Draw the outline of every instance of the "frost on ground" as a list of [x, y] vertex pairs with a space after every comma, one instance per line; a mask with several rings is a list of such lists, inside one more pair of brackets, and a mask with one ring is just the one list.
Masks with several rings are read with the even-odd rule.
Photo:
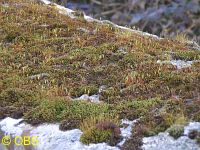
[[[81, 130], [77, 129], [71, 130], [64, 132], [59, 130], [59, 124], [44, 124], [37, 127], [33, 127], [24, 123], [19, 123], [22, 122], [22, 119], [13, 119], [8, 117], [3, 120], [0, 121], [0, 129], [3, 133], [2, 134], [10, 135], [14, 137], [15, 136], [19, 135], [18, 136], [22, 135], [23, 131], [28, 130], [30, 130], [30, 136], [38, 136], [39, 143], [37, 147], [35, 147], [35, 150], [87, 150], [119, 150], [119, 148], [117, 147], [112, 147], [108, 145], [105, 143], [94, 144], [86, 145], [82, 144], [79, 140], [82, 134]], [[132, 128], [134, 124], [137, 121], [122, 120], [122, 124], [126, 124], [128, 126], [121, 128], [121, 133], [124, 138], [122, 142], [121, 142], [116, 146], [121, 146], [125, 141], [125, 139], [130, 137]]]
[[189, 132], [190, 131], [195, 130], [193, 129], [200, 131], [200, 123], [196, 122], [192, 122], [184, 128], [184, 136], [182, 136], [176, 140], [172, 137], [166, 132], [162, 133], [159, 133], [158, 135], [150, 137], [147, 137], [143, 138], [143, 143], [144, 143], [142, 147], [143, 150], [200, 150], [200, 148], [198, 144], [197, 144], [195, 140], [192, 140], [188, 137], [187, 136]]

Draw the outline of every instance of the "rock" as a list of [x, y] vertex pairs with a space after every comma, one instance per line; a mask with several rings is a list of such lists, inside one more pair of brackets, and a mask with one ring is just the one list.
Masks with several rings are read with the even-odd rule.
[[48, 73], [40, 73], [42, 74], [38, 74], [27, 77], [32, 80], [35, 79], [40, 79], [46, 77], [50, 76], [49, 75]]

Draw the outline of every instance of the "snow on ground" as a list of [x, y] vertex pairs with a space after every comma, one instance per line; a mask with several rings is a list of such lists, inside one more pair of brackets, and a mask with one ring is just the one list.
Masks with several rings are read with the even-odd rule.
[[81, 136], [82, 133], [81, 130], [77, 129], [71, 130], [64, 132], [59, 130], [59, 125], [53, 124], [45, 124], [36, 128], [31, 131], [31, 135], [38, 136], [39, 142], [37, 149], [38, 150], [81, 150], [105, 150], [118, 150], [118, 148], [109, 146], [105, 143], [94, 144], [86, 145], [82, 144], [79, 140]]
[[[105, 143], [94, 144], [86, 145], [83, 144], [79, 141], [82, 134], [82, 131], [78, 129], [71, 130], [67, 131], [64, 132], [59, 130], [59, 124], [44, 124], [37, 127], [33, 127], [25, 123], [19, 123], [23, 120], [21, 119], [13, 119], [8, 117], [0, 121], [0, 129], [3, 133], [4, 134], [13, 136], [18, 136], [22, 135], [23, 131], [28, 130], [30, 130], [30, 136], [38, 136], [39, 143], [37, 147], [33, 150], [84, 150], [119, 150], [119, 148], [110, 146]], [[131, 134], [132, 127], [133, 127], [136, 120], [132, 121], [126, 120], [122, 120], [122, 124], [126, 124], [128, 126], [121, 128], [121, 133], [124, 138], [124, 140], [120, 142], [117, 146], [121, 146], [125, 141], [125, 139], [129, 138]]]
[[95, 103], [100, 103], [99, 96], [100, 95], [94, 95], [90, 96], [86, 94], [83, 95], [77, 98], [73, 99], [74, 100], [82, 100], [89, 101]]
[[137, 120], [132, 121], [126, 120], [122, 120], [122, 124], [124, 124], [129, 125], [125, 128], [126, 127], [122, 128], [121, 129], [121, 134], [124, 138], [119, 144], [118, 142], [118, 146], [122, 146], [126, 140], [126, 139], [130, 138], [132, 132], [132, 128], [133, 128], [135, 122], [136, 124]]
[[157, 135], [152, 137], [144, 138], [143, 141], [144, 145], [142, 147], [143, 150], [200, 150], [200, 148], [197, 144], [196, 141], [190, 139], [186, 136], [183, 136], [179, 138], [176, 140], [173, 139], [173, 137], [169, 136], [168, 133], [160, 133]]
[[176, 69], [182, 69], [183, 68], [190, 67], [192, 65], [193, 61], [189, 61], [177, 60], [171, 60], [170, 63], [175, 66], [178, 68]]
[[200, 132], [200, 122], [190, 122], [189, 125], [184, 128], [184, 135], [188, 135], [190, 132], [190, 131], [195, 130]]
[[162, 64], [171, 64], [177, 67], [177, 69], [182, 69], [183, 68], [190, 67], [194, 61], [190, 61], [178, 60], [164, 61], [158, 60], [157, 63]]
[[21, 135], [23, 131], [23, 129], [26, 125], [24, 123], [18, 124], [24, 119], [14, 119], [7, 117], [9, 118], [5, 118], [5, 119], [0, 121], [0, 130], [2, 131], [7, 135], [12, 135], [14, 136]]
[[184, 128], [184, 135], [179, 138], [176, 140], [172, 137], [168, 135], [170, 134], [166, 132], [160, 133], [158, 135], [150, 137], [147, 137], [143, 138], [143, 143], [144, 143], [142, 147], [143, 150], [200, 150], [200, 148], [198, 144], [197, 144], [195, 140], [188, 139], [190, 138], [185, 135], [188, 135], [189, 131], [196, 129], [196, 130], [200, 131], [200, 123], [196, 122], [192, 122]]

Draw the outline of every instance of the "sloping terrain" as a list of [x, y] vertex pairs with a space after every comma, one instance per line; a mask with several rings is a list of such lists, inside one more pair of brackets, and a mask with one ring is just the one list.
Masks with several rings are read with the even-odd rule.
[[[48, 123], [61, 122], [60, 129], [65, 130], [80, 128], [84, 132], [81, 141], [86, 144], [93, 143], [106, 142], [113, 146], [120, 141], [120, 137], [119, 124], [121, 119], [125, 119], [134, 120], [140, 118], [132, 132], [131, 138], [125, 142], [121, 149], [140, 149], [143, 137], [154, 135], [176, 125], [184, 126], [189, 121], [200, 121], [200, 51], [198, 45], [188, 41], [183, 37], [179, 37], [172, 39], [162, 39], [144, 34], [138, 31], [127, 30], [106, 22], [102, 23], [94, 21], [86, 21], [82, 12], [73, 12], [75, 18], [59, 13], [58, 7], [53, 4], [45, 5], [41, 2], [25, 0], [0, 0], [0, 118], [10, 117], [17, 118], [23, 117], [26, 122], [34, 125], [44, 123]], [[99, 103], [95, 103], [88, 101], [74, 100], [85, 94], [91, 96], [95, 95], [99, 97]], [[171, 129], [172, 135], [178, 130]], [[177, 63], [181, 63], [181, 67], [177, 67]], [[182, 63], [187, 64], [182, 67]]]

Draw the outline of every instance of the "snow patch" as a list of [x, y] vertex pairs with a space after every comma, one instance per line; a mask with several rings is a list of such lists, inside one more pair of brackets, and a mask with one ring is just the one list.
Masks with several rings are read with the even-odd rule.
[[178, 60], [164, 61], [158, 60], [157, 63], [162, 64], [171, 64], [177, 67], [177, 69], [188, 68], [186, 67], [191, 67], [191, 66], [194, 61], [190, 61]]
[[190, 139], [186, 136], [183, 136], [179, 138], [176, 140], [174, 140], [174, 138], [168, 135], [170, 134], [167, 133], [160, 133], [157, 135], [152, 137], [144, 138], [143, 139], [144, 146], [143, 144], [142, 149], [145, 150], [200, 150], [200, 148], [197, 144], [196, 141]]
[[188, 135], [190, 131], [195, 130], [196, 130], [200, 131], [200, 123], [198, 122], [192, 122], [184, 128], [184, 136], [182, 136], [179, 138], [175, 140], [174, 138], [169, 135], [170, 134], [166, 132], [160, 133], [158, 135], [150, 137], [147, 137], [143, 138], [143, 144], [142, 149], [145, 150], [200, 150], [200, 148], [196, 142], [197, 141], [193, 140], [186, 136], [187, 135]]
[[48, 0], [41, 0], [43, 3], [48, 5], [52, 3]]
[[183, 69], [181, 68], [191, 67], [191, 66], [193, 62], [194, 61], [190, 61], [176, 60], [171, 60], [170, 63], [175, 66], [178, 68], [176, 69]]
[[23, 130], [23, 129], [25, 126], [25, 124], [24, 123], [20, 124], [19, 123], [24, 119], [13, 119], [9, 117], [8, 118], [4, 118], [6, 119], [0, 121], [0, 130], [2, 131], [7, 135], [11, 135], [15, 136], [19, 135], [18, 136], [22, 134]]
[[94, 103], [100, 103], [99, 96], [100, 95], [94, 95], [90, 96], [86, 94], [83, 95], [77, 98], [73, 99], [74, 100], [79, 100], [90, 101]]
[[124, 124], [129, 126], [121, 128], [120, 127], [121, 133], [121, 134], [124, 138], [121, 142], [116, 145], [121, 146], [122, 146], [126, 140], [126, 139], [130, 138], [132, 133], [132, 129], [134, 125], [135, 122], [136, 124], [137, 120], [132, 121], [126, 120], [122, 120], [122, 126]]
[[48, 77], [50, 75], [47, 73], [40, 73], [42, 74], [38, 74], [27, 77], [30, 79], [39, 79], [44, 77]]
[[118, 150], [118, 148], [109, 146], [105, 143], [94, 144], [86, 145], [83, 144], [79, 141], [82, 134], [81, 130], [77, 129], [71, 130], [64, 132], [59, 130], [59, 125], [57, 124], [44, 124], [46, 125], [42, 125], [34, 129], [30, 132], [31, 135], [38, 136], [39, 142], [37, 149], [38, 150], [80, 150], [78, 149], [85, 150], [95, 150], [93, 149], [100, 150]]
[[188, 137], [188, 135], [191, 131], [195, 130], [200, 132], [200, 122], [191, 122], [188, 124], [189, 125], [185, 127], [184, 130], [184, 135], [187, 135]]
[[118, 147], [114, 147], [110, 146], [105, 143], [101, 143], [95, 144], [85, 145], [80, 142], [80, 138], [82, 134], [82, 131], [78, 129], [71, 130], [64, 132], [59, 130], [59, 124], [45, 124], [35, 127], [32, 126], [28, 124], [21, 122], [24, 120], [22, 119], [13, 119], [8, 117], [0, 121], [0, 131], [7, 135], [18, 136], [22, 135], [23, 131], [28, 130], [30, 131], [30, 136], [38, 136], [39, 143], [37, 147], [34, 147], [34, 150], [86, 150], [119, 150], [119, 147], [123, 145], [126, 139], [130, 137], [131, 135], [132, 128], [137, 120], [132, 121], [126, 120], [122, 120], [122, 124], [126, 124], [128, 126], [121, 128], [120, 127], [121, 132], [121, 136], [122, 135], [124, 139], [117, 145]]

